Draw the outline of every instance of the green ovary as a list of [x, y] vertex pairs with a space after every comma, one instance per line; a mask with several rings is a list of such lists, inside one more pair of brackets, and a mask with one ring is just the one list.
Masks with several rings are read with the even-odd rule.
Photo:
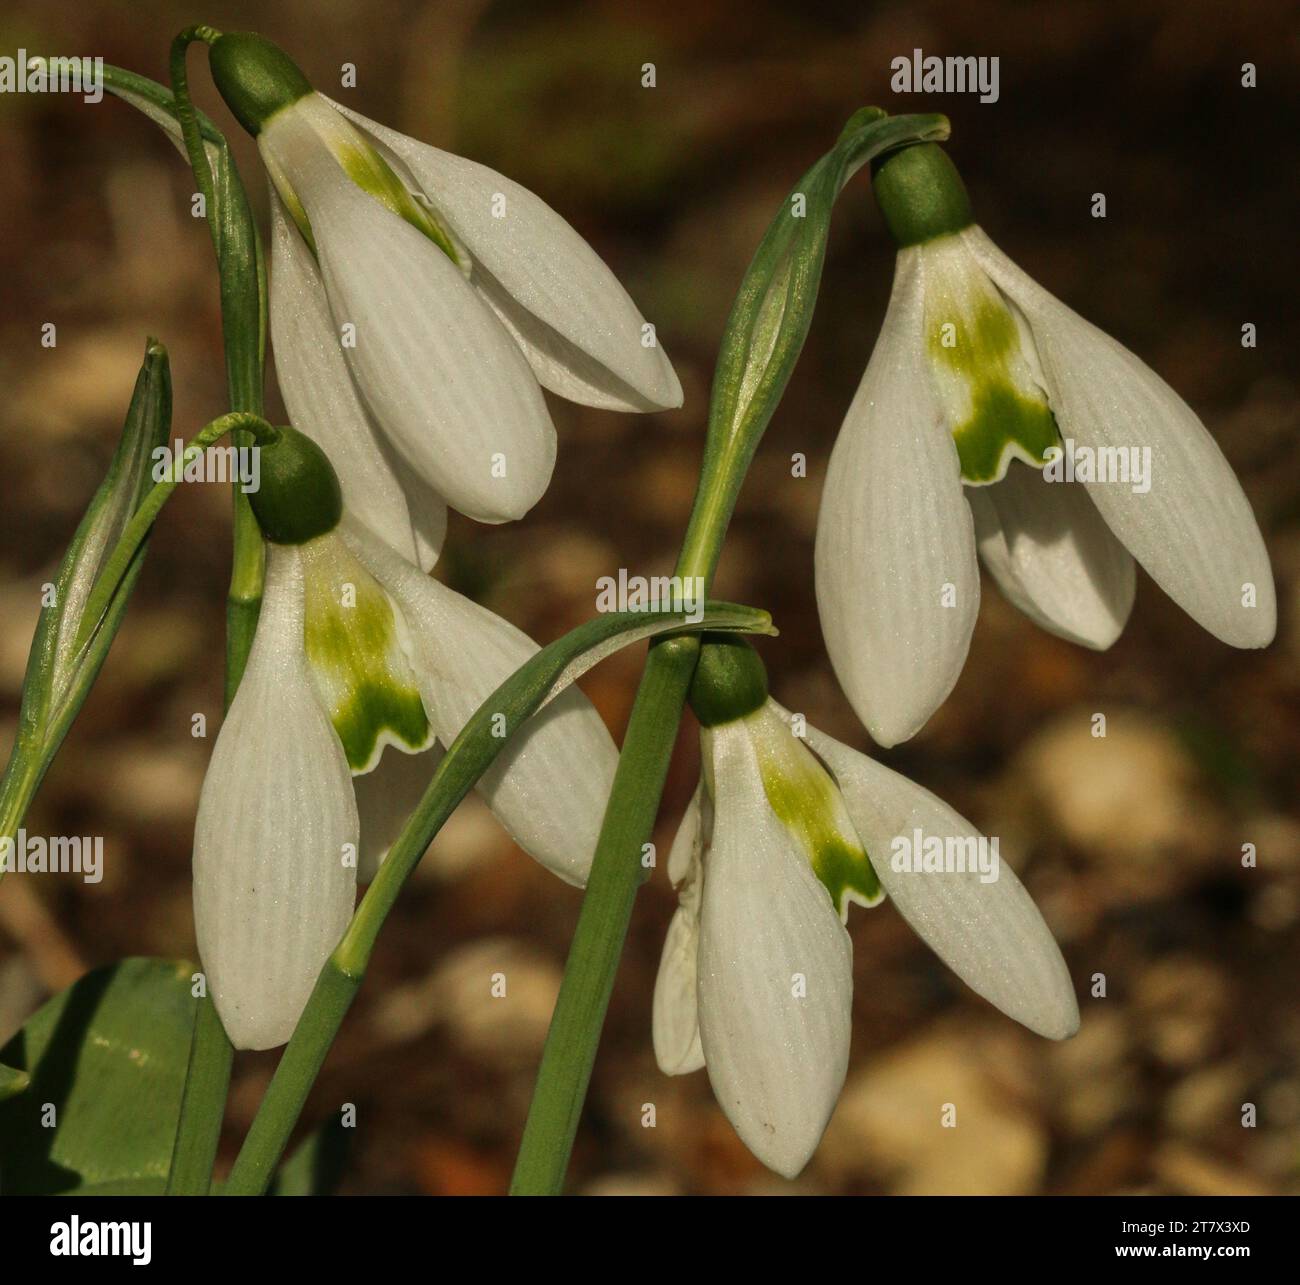
[[427, 747], [433, 737], [418, 688], [399, 640], [397, 618], [387, 595], [337, 536], [330, 534], [302, 545], [305, 569], [305, 647], [316, 683], [354, 774], [371, 770], [386, 743], [395, 743], [413, 752]]
[[940, 397], [957, 447], [963, 481], [982, 485], [1002, 479], [1013, 456], [1042, 468], [1047, 450], [1060, 442], [1055, 418], [1026, 358], [1015, 319], [991, 282], [958, 245], [938, 249], [926, 281], [925, 332]]
[[777, 817], [796, 837], [842, 918], [846, 915], [848, 900], [867, 906], [877, 904], [884, 895], [868, 855], [859, 842], [836, 784], [808, 749], [782, 723], [780, 732], [754, 737], [765, 796]]

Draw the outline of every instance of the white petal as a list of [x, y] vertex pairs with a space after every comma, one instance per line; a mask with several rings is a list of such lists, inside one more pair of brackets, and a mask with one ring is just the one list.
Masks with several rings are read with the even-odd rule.
[[478, 287], [524, 350], [540, 382], [557, 394], [585, 404], [619, 410], [674, 409], [682, 404], [682, 390], [666, 354], [658, 344], [647, 348], [642, 340], [645, 321], [621, 283], [585, 240], [561, 217], [532, 192], [488, 167], [419, 142], [336, 104], [339, 110], [376, 141], [399, 173], [404, 171], [472, 255], [471, 283]]
[[355, 347], [344, 348], [349, 367], [375, 420], [415, 471], [456, 509], [483, 522], [496, 522], [520, 518], [544, 493], [555, 462], [555, 433], [537, 381], [515, 342], [453, 263], [428, 238], [353, 184], [307, 123], [288, 109], [262, 134], [262, 149], [287, 175], [310, 220], [335, 327], [355, 326]]
[[448, 525], [448, 507], [440, 495], [431, 488], [399, 454], [392, 452], [387, 459], [403, 488], [414, 534], [418, 566], [427, 573], [435, 566], [441, 554]]
[[436, 745], [418, 754], [405, 753], [393, 745], [385, 751], [377, 767], [372, 772], [353, 778], [360, 828], [357, 877], [363, 883], [372, 880], [428, 786], [443, 754], [441, 747]]
[[1074, 1034], [1079, 1024], [1077, 1001], [1061, 952], [1033, 902], [1005, 860], [997, 863], [997, 879], [984, 883], [978, 870], [956, 873], [919, 873], [893, 869], [894, 839], [912, 838], [918, 828], [924, 837], [978, 839], [979, 831], [936, 796], [860, 753], [809, 726], [808, 743], [835, 774], [851, 816], [866, 845], [879, 878], [901, 914], [938, 956], [977, 993], [1030, 1029], [1049, 1038], [1062, 1039]]
[[344, 849], [357, 843], [358, 823], [349, 768], [332, 726], [318, 703], [303, 651], [302, 573], [296, 550], [270, 545], [264, 601], [249, 664], [216, 743], [200, 797], [194, 844], [194, 902], [199, 950], [217, 1010], [233, 1043], [239, 1048], [273, 1048], [288, 1040], [327, 958], [349, 923], [355, 896], [355, 868]]
[[1131, 485], [1114, 482], [1088, 484], [1088, 493], [1107, 524], [1166, 593], [1206, 629], [1225, 642], [1238, 647], [1265, 647], [1276, 630], [1276, 602], [1271, 567], [1255, 517], [1234, 473], [1212, 436], [1178, 394], [1128, 350], [1057, 300], [1013, 264], [977, 227], [963, 234], [995, 282], [1028, 317], [1062, 436], [1090, 448], [1150, 448], [1150, 491], [1135, 493]]
[[[551, 701], [514, 736], [479, 783], [480, 792], [516, 842], [549, 869], [571, 884], [585, 884], [617, 764], [617, 749], [595, 709], [578, 688], [572, 686]], [[348, 541], [398, 605], [412, 645], [411, 663], [421, 687], [427, 713], [440, 741], [448, 746], [481, 703], [511, 674], [540, 649], [532, 640], [500, 617], [429, 578], [359, 532]]]
[[674, 888], [696, 876], [701, 865], [703, 851], [712, 828], [712, 806], [701, 778], [684, 813], [670, 849], [666, 872]]
[[699, 1026], [697, 990], [699, 931], [699, 907], [697, 894], [693, 904], [682, 903], [674, 914], [666, 936], [655, 986], [652, 1008], [652, 1036], [657, 1065], [665, 1075], [691, 1074], [705, 1065]]
[[689, 1074], [705, 1065], [698, 1024], [697, 969], [703, 853], [711, 826], [711, 810], [702, 780], [697, 785], [673, 840], [667, 865], [670, 881], [679, 888], [679, 905], [667, 931], [653, 998], [652, 1017], [653, 1042], [658, 1066], [667, 1075]]
[[710, 731], [716, 794], [714, 838], [705, 865], [699, 953], [699, 1017], [704, 1055], [717, 1100], [744, 1142], [765, 1165], [790, 1178], [797, 1174], [815, 1151], [843, 1084], [849, 1054], [853, 950], [827, 892], [794, 839], [768, 806], [752, 747], [744, 727], [736, 722]]
[[712, 821], [705, 814], [706, 796], [702, 780], [697, 786], [673, 841], [668, 862], [669, 879], [679, 888], [679, 905], [667, 931], [653, 998], [652, 1015], [653, 1043], [658, 1067], [667, 1075], [688, 1074], [705, 1065], [698, 1020], [698, 955], [703, 855]]
[[1003, 480], [989, 487], [968, 488], [980, 555], [1007, 599], [1044, 628], [1067, 639], [1098, 650], [1107, 649], [1121, 634], [1134, 601], [1136, 576], [1133, 558], [1111, 533], [1082, 486], [1045, 480], [1040, 470], [1013, 462]]
[[913, 736], [948, 695], [962, 671], [978, 610], [979, 584], [972, 519], [964, 497], [956, 448], [933, 394], [921, 330], [921, 258], [914, 249], [899, 253], [893, 292], [881, 334], [833, 450], [822, 500], [816, 544], [816, 589], [822, 629], [833, 666], [853, 708], [879, 744], [889, 746]]
[[[390, 463], [349, 371], [314, 258], [272, 188], [272, 261], [269, 314], [277, 380], [292, 423], [324, 449], [338, 475], [346, 506], [353, 515], [405, 557], [415, 561], [417, 553], [410, 513], [398, 474]], [[431, 502], [441, 509], [445, 526], [445, 506], [434, 495]]]

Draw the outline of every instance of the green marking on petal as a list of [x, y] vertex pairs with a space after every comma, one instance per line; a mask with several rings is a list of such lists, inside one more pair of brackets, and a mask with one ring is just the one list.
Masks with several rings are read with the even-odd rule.
[[384, 591], [335, 533], [302, 544], [305, 575], [305, 646], [316, 684], [344, 748], [349, 765], [357, 775], [374, 767], [385, 745], [394, 743], [414, 753], [427, 747], [434, 739], [416, 682], [400, 640], [398, 616]]
[[851, 901], [867, 907], [880, 903], [884, 894], [876, 874], [849, 817], [840, 790], [823, 766], [773, 709], [765, 706], [744, 719], [750, 726], [765, 795], [776, 816], [794, 834], [842, 918], [847, 918], [847, 905]]
[[1047, 404], [1024, 397], [1009, 384], [984, 385], [976, 391], [974, 412], [969, 420], [954, 429], [953, 434], [957, 447], [963, 480], [971, 483], [986, 484], [1002, 480], [1013, 457], [1040, 468], [1046, 463], [1046, 451], [1060, 442], [1056, 421]]
[[[277, 157], [293, 156], [304, 148], [324, 146], [351, 181], [430, 240], [465, 272], [462, 256], [449, 232], [442, 225], [434, 213], [410, 192], [366, 135], [319, 95], [311, 93], [279, 109], [267, 120], [262, 142], [274, 135], [278, 142], [261, 148], [263, 160], [279, 195], [314, 255], [317, 251], [308, 215]], [[281, 119], [290, 132], [286, 137], [275, 134]]]
[[963, 480], [976, 485], [1000, 481], [1014, 457], [1041, 469], [1049, 448], [1060, 444], [1059, 431], [1046, 397], [1034, 376], [1034, 367], [1014, 318], [1004, 299], [958, 237], [942, 237], [926, 246], [924, 320], [926, 345], [933, 364], [939, 396], [956, 443]]
[[357, 185], [432, 241], [454, 263], [459, 264], [459, 258], [450, 236], [428, 209], [414, 198], [380, 154], [357, 133], [355, 140], [331, 140], [332, 149], [342, 168]]
[[267, 168], [273, 183], [286, 209], [315, 258], [319, 259], [316, 243], [307, 213], [296, 193], [279, 172], [268, 161]]

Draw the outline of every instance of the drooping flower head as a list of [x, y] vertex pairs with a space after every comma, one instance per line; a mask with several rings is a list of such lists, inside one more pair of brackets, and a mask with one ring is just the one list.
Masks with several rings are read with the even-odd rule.
[[828, 652], [848, 699], [877, 742], [889, 746], [914, 734], [949, 694], [963, 667], [980, 602], [977, 553], [1008, 598], [1045, 628], [1072, 641], [1103, 650], [1119, 636], [1133, 603], [1136, 561], [1193, 618], [1222, 641], [1241, 648], [1266, 646], [1276, 630], [1275, 595], [1268, 557], [1249, 503], [1215, 440], [1175, 392], [1130, 352], [1047, 293], [1008, 259], [975, 224], [961, 179], [938, 144], [921, 144], [890, 153], [874, 166], [874, 190], [899, 250], [888, 315], [831, 457], [816, 541], [817, 597]]
[[[261, 489], [250, 498], [268, 541], [265, 595], [248, 665], [216, 743], [200, 797], [194, 848], [195, 914], [200, 953], [218, 1012], [236, 1047], [272, 1048], [289, 1038], [321, 968], [351, 919], [358, 877], [368, 878], [433, 774], [437, 756], [496, 687], [538, 650], [533, 642], [507, 622], [423, 574], [352, 517], [324, 452], [292, 428], [282, 428], [277, 441], [261, 448]], [[480, 792], [515, 839], [540, 862], [571, 884], [585, 883], [618, 755], [597, 712], [575, 688], [568, 688], [513, 737], [478, 784]], [[374, 773], [361, 815], [352, 778]], [[418, 756], [425, 769], [412, 772], [408, 756]]]
[[993, 875], [973, 861], [953, 870], [933, 861], [899, 861], [900, 844], [924, 841], [968, 853], [984, 840], [972, 826], [929, 792], [794, 717], [769, 697], [762, 662], [743, 640], [706, 641], [690, 697], [702, 725], [703, 775], [670, 851], [668, 871], [680, 901], [666, 938], [654, 998], [653, 1030], [657, 1062], [666, 1074], [683, 1074], [706, 1066], [719, 1104], [747, 1146], [765, 1165], [790, 1178], [803, 1168], [819, 1142], [845, 1080], [851, 1036], [852, 946], [846, 927], [850, 902], [873, 907], [888, 893], [913, 928], [962, 979], [993, 1004], [1041, 1035], [1060, 1040], [1078, 1029], [1078, 1009], [1066, 966], [1048, 928], [1014, 873], [999, 862]]
[[568, 224], [531, 192], [490, 169], [409, 138], [324, 99], [280, 48], [248, 32], [219, 37], [210, 49], [214, 80], [237, 118], [256, 139], [272, 183], [271, 329], [279, 378], [291, 419], [325, 447], [340, 469], [349, 506], [363, 522], [406, 555], [412, 544], [426, 566], [436, 554], [447, 503], [477, 520], [498, 522], [521, 517], [544, 492], [553, 468], [557, 443], [540, 387], [585, 404], [619, 410], [658, 410], [681, 405], [681, 387], [653, 331], [604, 262]]

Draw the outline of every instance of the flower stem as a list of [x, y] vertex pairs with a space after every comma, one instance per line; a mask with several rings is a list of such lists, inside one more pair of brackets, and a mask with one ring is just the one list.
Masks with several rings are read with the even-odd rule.
[[651, 648], [634, 704], [563, 980], [549, 1029], [511, 1186], [511, 1194], [559, 1194], [582, 1110], [602, 1028], [637, 893], [650, 870], [642, 864], [642, 847], [652, 832], [689, 685], [699, 653], [699, 636], [670, 639]]
[[337, 949], [319, 975], [302, 1017], [276, 1069], [275, 1074], [221, 1193], [227, 1195], [255, 1195], [265, 1192], [303, 1105], [364, 976], [364, 971], [352, 972], [340, 963]]
[[[634, 702], [561, 985], [547, 1035], [510, 1188], [511, 1195], [559, 1194], [564, 1182], [637, 892], [650, 873], [641, 856], [651, 837], [700, 646], [699, 635], [685, 635], [651, 644]], [[698, 577], [710, 588], [739, 491], [713, 453], [703, 468], [676, 572], [683, 582]]]

